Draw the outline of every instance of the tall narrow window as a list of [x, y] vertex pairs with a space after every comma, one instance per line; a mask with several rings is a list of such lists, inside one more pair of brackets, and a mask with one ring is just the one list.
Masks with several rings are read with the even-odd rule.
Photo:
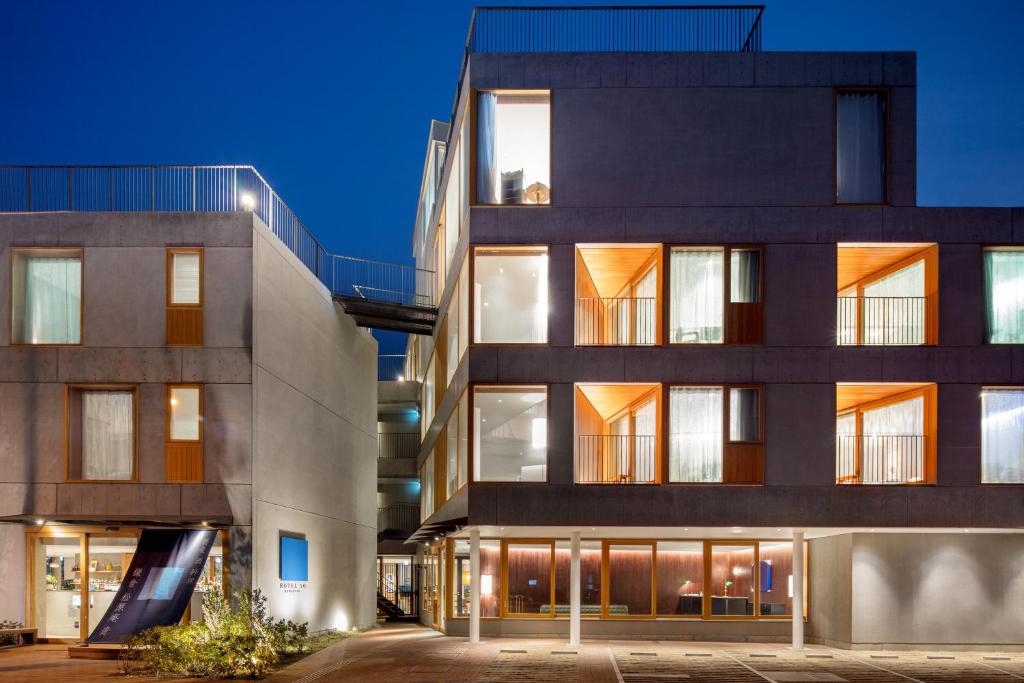
[[546, 92], [480, 92], [477, 96], [477, 149], [476, 196], [478, 204], [550, 204], [550, 95]]
[[81, 344], [82, 280], [82, 250], [52, 249], [12, 249], [11, 313], [11, 339], [14, 344], [39, 345]]
[[435, 507], [435, 485], [434, 452], [430, 452], [420, 469], [420, 512], [421, 522], [427, 519], [434, 513]]
[[723, 391], [721, 387], [673, 387], [670, 391], [670, 415], [669, 480], [673, 482], [721, 482], [723, 478], [722, 462], [723, 458]]
[[136, 423], [137, 387], [119, 387], [69, 386], [66, 391], [67, 415], [67, 479], [73, 481], [130, 481], [136, 479]]
[[729, 388], [729, 441], [734, 442], [756, 442], [760, 440], [760, 388]]
[[757, 249], [732, 249], [730, 255], [730, 303], [757, 303], [761, 301], [761, 251]]
[[983, 483], [1018, 484], [1024, 483], [1024, 388], [989, 388], [982, 390], [982, 475], [981, 479]]
[[836, 202], [842, 204], [876, 204], [885, 202], [886, 154], [886, 94], [881, 91], [840, 91], [836, 98]]
[[204, 481], [203, 458], [203, 404], [202, 387], [198, 385], [170, 385], [167, 392], [168, 398], [168, 433], [165, 451], [165, 474], [167, 482], [200, 482]]
[[458, 149], [451, 149], [449, 156], [451, 169], [449, 175], [445, 195], [445, 214], [444, 218], [445, 230], [445, 273], [450, 272], [452, 268], [452, 262], [460, 233], [461, 224], [460, 213], [461, 200], [459, 195], [460, 187], [461, 163]]
[[1015, 249], [986, 249], [984, 256], [986, 331], [986, 341], [991, 344], [1024, 344], [1024, 250]]
[[167, 344], [171, 346], [197, 346], [203, 344], [203, 250], [199, 248], [174, 248], [167, 251], [167, 299], [166, 332]]
[[458, 491], [459, 485], [458, 477], [459, 473], [458, 450], [459, 445], [458, 432], [458, 408], [449, 417], [445, 431], [445, 440], [446, 458], [445, 475], [446, 483], [445, 500], [449, 499]]
[[542, 482], [547, 480], [547, 391], [545, 386], [531, 387], [476, 387], [473, 396], [473, 465], [474, 481]]
[[676, 343], [722, 343], [724, 339], [724, 264], [724, 252], [720, 249], [698, 249], [681, 248], [672, 250], [670, 262], [671, 275], [670, 312], [671, 342]]
[[513, 248], [477, 249], [475, 255], [473, 306], [474, 308], [474, 342], [479, 343], [546, 343], [548, 335], [548, 256], [546, 248]]

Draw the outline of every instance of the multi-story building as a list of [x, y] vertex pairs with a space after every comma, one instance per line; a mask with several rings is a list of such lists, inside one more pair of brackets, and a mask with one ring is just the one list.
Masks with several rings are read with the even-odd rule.
[[[96, 626], [119, 587], [143, 527], [215, 527], [221, 532], [200, 582], [200, 590], [261, 588], [274, 616], [308, 622], [311, 629], [346, 628], [374, 623], [374, 483], [376, 476], [376, 342], [334, 303], [336, 264], [252, 168], [17, 168], [0, 170], [0, 502], [0, 616], [34, 626], [45, 640], [83, 641]], [[284, 545], [295, 563], [283, 571]]]
[[437, 273], [438, 323], [410, 344], [412, 375], [422, 385], [421, 525], [414, 538], [425, 544], [423, 621], [454, 635], [545, 634], [709, 639], [812, 640], [844, 646], [1021, 646], [1024, 634], [1024, 355], [1024, 209], [916, 207], [916, 61], [914, 52], [773, 53], [761, 51], [760, 8], [478, 8], [474, 14], [437, 185], [415, 234], [418, 264]]

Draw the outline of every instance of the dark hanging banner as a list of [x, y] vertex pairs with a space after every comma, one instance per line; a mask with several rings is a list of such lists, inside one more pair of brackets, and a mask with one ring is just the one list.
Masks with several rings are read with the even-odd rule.
[[129, 568], [111, 605], [88, 639], [87, 643], [120, 643], [128, 636], [152, 627], [172, 625], [180, 621], [204, 567], [217, 534], [214, 529], [143, 529]]

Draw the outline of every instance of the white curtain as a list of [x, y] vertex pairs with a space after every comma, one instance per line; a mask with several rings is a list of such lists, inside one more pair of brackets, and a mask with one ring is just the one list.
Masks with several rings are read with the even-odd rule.
[[29, 257], [26, 262], [25, 287], [25, 309], [22, 336], [23, 343], [38, 344], [76, 344], [81, 342], [81, 261], [76, 258]]
[[982, 483], [1024, 483], [1024, 389], [987, 389], [982, 392]]
[[200, 411], [199, 389], [192, 387], [179, 387], [171, 389], [171, 438], [175, 440], [190, 441], [199, 441], [200, 434], [199, 423], [201, 418]]
[[920, 260], [872, 283], [864, 286], [862, 310], [863, 344], [924, 344], [925, 262]]
[[82, 394], [82, 466], [83, 478], [89, 480], [128, 480], [133, 478], [134, 454], [133, 392], [89, 391]]
[[634, 319], [635, 338], [633, 343], [639, 345], [650, 345], [655, 343], [657, 280], [656, 270], [651, 268], [637, 283], [634, 289], [633, 311]]
[[634, 438], [634, 477], [637, 482], [653, 482], [655, 478], [656, 403], [653, 398], [636, 410], [634, 420], [635, 433]]
[[714, 387], [673, 387], [670, 392], [670, 425], [669, 480], [673, 482], [717, 482], [722, 480], [722, 461], [723, 389]]
[[986, 250], [984, 253], [986, 325], [986, 336], [989, 343], [1006, 343], [1017, 344], [1024, 343], [1024, 250]]
[[670, 315], [671, 339], [672, 343], [719, 343], [723, 341], [723, 320], [724, 298], [723, 268], [724, 256], [720, 250], [674, 249], [671, 254], [670, 262], [671, 268]]
[[885, 126], [884, 95], [878, 92], [845, 92], [838, 95], [837, 102], [837, 148], [836, 165], [837, 199], [838, 203], [881, 203], [884, 198]]
[[838, 481], [848, 481], [856, 476], [856, 413], [847, 413], [836, 417], [836, 441], [837, 477]]
[[918, 397], [862, 413], [862, 429], [863, 439], [861, 453], [862, 476], [863, 483], [901, 483], [923, 480], [924, 430], [924, 397]]
[[200, 257], [198, 253], [174, 253], [172, 261], [173, 266], [172, 289], [171, 303], [176, 304], [200, 304]]

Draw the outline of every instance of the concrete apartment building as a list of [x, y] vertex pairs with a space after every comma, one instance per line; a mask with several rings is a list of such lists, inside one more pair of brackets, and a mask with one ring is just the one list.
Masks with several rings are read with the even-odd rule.
[[[191, 615], [197, 616], [203, 590], [261, 588], [275, 617], [308, 622], [311, 630], [369, 625], [375, 621], [373, 492], [376, 473], [376, 343], [331, 297], [330, 258], [251, 168], [146, 168], [6, 168], [0, 174], [5, 194], [0, 231], [0, 455], [0, 616], [37, 628], [41, 639], [78, 642], [90, 635], [115, 594], [144, 527], [214, 527], [221, 531], [193, 598]], [[307, 575], [282, 574], [284, 538], [298, 541]]]
[[423, 544], [422, 620], [452, 636], [544, 635], [706, 639], [809, 640], [846, 647], [1021, 647], [1024, 640], [1024, 309], [1024, 208], [916, 206], [916, 61], [914, 52], [776, 53], [761, 51], [760, 8], [595, 9], [478, 8], [474, 14], [435, 191], [422, 195], [414, 239], [418, 265], [437, 272], [438, 319], [431, 334], [412, 338], [407, 379], [421, 384], [421, 526], [413, 538]]

